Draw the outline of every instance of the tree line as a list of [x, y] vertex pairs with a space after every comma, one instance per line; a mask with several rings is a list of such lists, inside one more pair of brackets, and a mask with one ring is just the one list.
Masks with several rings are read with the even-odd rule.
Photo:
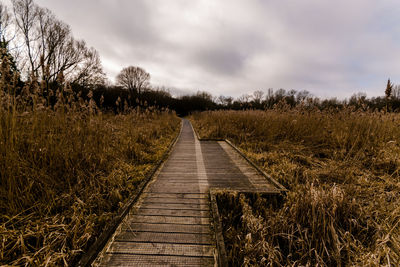
[[217, 108], [228, 109], [233, 109], [237, 110], [242, 109], [271, 109], [280, 105], [285, 105], [290, 108], [293, 108], [299, 106], [316, 108], [321, 110], [328, 109], [342, 109], [349, 106], [355, 109], [385, 111], [392, 112], [390, 111], [399, 112], [400, 110], [400, 85], [394, 85], [389, 79], [386, 86], [386, 89], [383, 89], [386, 95], [382, 96], [368, 98], [366, 94], [361, 92], [353, 94], [350, 98], [341, 100], [337, 98], [323, 99], [313, 96], [310, 92], [305, 90], [301, 91], [280, 89], [276, 90], [270, 88], [266, 92], [261, 90], [254, 91], [253, 94], [245, 94], [235, 99], [231, 97], [221, 96], [214, 99]]
[[394, 86], [389, 79], [385, 91], [385, 96], [368, 98], [364, 93], [356, 93], [348, 99], [340, 100], [336, 98], [323, 99], [313, 96], [309, 91], [302, 91], [279, 89], [258, 90], [250, 94], [245, 94], [237, 98], [226, 96], [216, 97], [202, 90], [194, 94], [176, 97], [172, 96], [168, 89], [161, 87], [152, 87], [150, 83], [150, 74], [141, 67], [131, 66], [123, 68], [117, 76], [115, 85], [109, 82], [103, 70], [98, 52], [92, 47], [88, 47], [85, 41], [75, 39], [69, 26], [58, 18], [49, 10], [39, 6], [32, 0], [12, 0], [12, 10], [8, 9], [4, 4], [0, 3], [0, 77], [2, 81], [3, 91], [7, 90], [11, 94], [18, 95], [26, 83], [37, 83], [41, 85], [41, 94], [49, 100], [47, 104], [52, 105], [51, 96], [52, 92], [68, 83], [75, 92], [84, 98], [92, 98], [100, 108], [114, 112], [122, 112], [139, 107], [145, 108], [150, 107], [175, 110], [179, 115], [186, 115], [194, 111], [199, 111], [221, 109], [270, 109], [284, 105], [291, 108], [301, 105], [307, 107], [322, 109], [341, 109], [347, 106], [351, 106], [357, 109], [369, 109], [391, 111], [400, 111], [400, 86]]

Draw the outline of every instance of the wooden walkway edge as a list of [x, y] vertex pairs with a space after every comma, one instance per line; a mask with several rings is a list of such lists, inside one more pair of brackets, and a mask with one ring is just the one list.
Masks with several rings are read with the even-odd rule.
[[137, 201], [119, 226], [93, 264], [95, 266], [214, 266], [222, 262], [218, 250], [224, 242], [215, 237], [215, 226], [211, 227], [215, 220], [215, 212], [211, 213], [209, 189], [225, 189], [248, 192], [267, 192], [275, 194], [281, 192], [282, 188], [267, 178], [230, 143], [223, 141], [199, 141], [188, 120], [183, 120], [181, 132], [165, 163], [159, 168], [145, 188]]
[[81, 267], [91, 266], [93, 262], [98, 256], [98, 255], [105, 246], [115, 232], [117, 228], [128, 213], [134, 204], [136, 203], [144, 189], [152, 178], [154, 177], [155, 173], [159, 170], [163, 163], [167, 158], [172, 149], [176, 143], [180, 135], [183, 128], [181, 123], [181, 129], [178, 135], [176, 136], [160, 159], [149, 173], [137, 187], [137, 189], [132, 196], [117, 215], [113, 219], [110, 223], [108, 227], [104, 230], [96, 240], [90, 247], [88, 251], [84, 254], [77, 264], [76, 266]]

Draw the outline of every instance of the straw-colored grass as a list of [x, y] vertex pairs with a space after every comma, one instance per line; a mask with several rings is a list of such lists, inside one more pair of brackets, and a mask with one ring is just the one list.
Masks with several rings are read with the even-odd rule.
[[400, 261], [400, 115], [369, 112], [355, 112], [350, 109], [339, 111], [322, 111], [300, 109], [278, 109], [266, 111], [225, 111], [205, 112], [191, 115], [191, 121], [201, 137], [214, 137], [230, 139], [267, 172], [290, 190], [279, 206], [273, 205], [268, 198], [255, 195], [237, 195], [227, 192], [219, 195], [218, 200], [222, 216], [225, 241], [231, 265], [288, 266], [350, 266], [397, 266]]
[[[55, 92], [56, 106], [46, 105], [49, 98], [43, 97], [36, 82], [32, 81], [24, 87], [22, 95], [14, 97], [9, 90], [0, 90], [0, 264], [39, 266], [47, 266], [74, 265], [81, 255], [101, 232], [137, 188], [138, 185], [161, 157], [173, 139], [178, 134], [180, 121], [175, 114], [167, 111], [161, 112], [148, 109], [140, 112], [134, 110], [120, 115], [102, 114], [91, 99], [87, 101], [72, 93], [70, 89], [61, 87]], [[2, 89], [8, 89], [7, 85], [3, 85]]]

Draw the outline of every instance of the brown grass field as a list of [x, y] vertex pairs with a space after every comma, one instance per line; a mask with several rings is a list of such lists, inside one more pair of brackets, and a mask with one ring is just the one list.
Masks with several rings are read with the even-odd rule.
[[230, 265], [239, 266], [397, 266], [400, 262], [400, 115], [371, 112], [354, 111], [350, 108], [340, 111], [334, 110], [330, 111], [308, 110], [304, 108], [287, 109], [282, 108], [266, 111], [213, 111], [193, 114], [190, 119], [201, 137], [229, 139], [244, 151], [246, 155], [256, 162], [268, 173], [288, 189], [287, 195], [277, 206], [267, 197], [223, 192], [217, 197], [223, 224], [223, 233]]
[[61, 88], [56, 92], [57, 104], [51, 108], [45, 104], [48, 99], [41, 97], [39, 88], [33, 82], [26, 85], [22, 94], [16, 98], [0, 90], [0, 231], [1, 235], [0, 248], [0, 264], [36, 266], [51, 266], [74, 265], [81, 255], [108, 224], [135, 190], [138, 185], [161, 157], [179, 130], [180, 119], [173, 113], [166, 111], [162, 112], [149, 109], [140, 112], [133, 110], [120, 115], [102, 114], [91, 99], [86, 102], [67, 88]]
[[[287, 195], [279, 203], [266, 196], [221, 192], [217, 198], [222, 219], [224, 236], [231, 266], [315, 266], [396, 266], [400, 261], [400, 115], [393, 113], [362, 112], [350, 109], [323, 111], [301, 107], [292, 109], [282, 106], [273, 110], [263, 111], [219, 111], [196, 113], [189, 117], [201, 137], [229, 139], [242, 149], [247, 155], [288, 189]], [[179, 130], [179, 120], [174, 113], [150, 109], [126, 110], [118, 115], [102, 113], [90, 96], [85, 100], [72, 92], [68, 86], [59, 88], [53, 95], [54, 105], [47, 105], [49, 99], [41, 96], [39, 84], [33, 81], [27, 83], [17, 98], [6, 92], [0, 92], [0, 231], [2, 239], [0, 246], [0, 264], [25, 265], [73, 265], [118, 212], [146, 175], [161, 157]]]

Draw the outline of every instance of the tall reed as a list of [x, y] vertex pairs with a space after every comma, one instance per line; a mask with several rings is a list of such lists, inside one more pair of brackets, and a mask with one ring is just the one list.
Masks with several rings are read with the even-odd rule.
[[281, 207], [272, 207], [268, 199], [258, 196], [224, 193], [219, 196], [219, 200], [231, 264], [236, 265], [297, 265], [345, 266], [349, 265], [366, 266], [395, 265], [400, 263], [400, 234], [398, 222], [400, 218], [399, 200], [400, 192], [400, 116], [396, 114], [388, 114], [369, 111], [355, 111], [350, 108], [340, 111], [333, 110], [322, 112], [305, 108], [290, 109], [281, 107], [268, 111], [218, 111], [193, 114], [191, 119], [196, 130], [204, 137], [228, 138], [276, 179], [290, 190]]
[[2, 80], [0, 94], [0, 231], [1, 235], [0, 252], [0, 264], [25, 265], [73, 265], [109, 222], [136, 189], [139, 183], [160, 158], [179, 130], [179, 120], [173, 112], [153, 110], [149, 108], [143, 111], [131, 110], [118, 115], [104, 113], [97, 107], [89, 94], [86, 101], [82, 96], [73, 93], [69, 86], [62, 82], [53, 90], [47, 91], [46, 85], [38, 82], [33, 76], [16, 95], [9, 81]]

